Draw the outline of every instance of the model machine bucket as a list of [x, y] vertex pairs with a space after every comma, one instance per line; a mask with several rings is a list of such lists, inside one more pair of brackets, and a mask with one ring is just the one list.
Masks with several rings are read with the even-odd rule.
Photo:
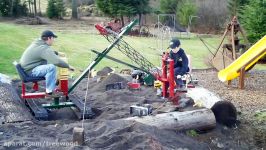
[[233, 62], [233, 59], [232, 59], [227, 56], [221, 53], [223, 52], [219, 51], [216, 55], [217, 56], [215, 56], [210, 60], [210, 64], [219, 71], [225, 68]]

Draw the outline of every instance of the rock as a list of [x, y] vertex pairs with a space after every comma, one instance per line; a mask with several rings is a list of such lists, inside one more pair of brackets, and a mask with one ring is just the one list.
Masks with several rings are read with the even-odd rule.
[[224, 144], [219, 142], [217, 143], [217, 147], [221, 149], [224, 148]]
[[8, 76], [4, 74], [1, 74], [0, 72], [0, 82], [3, 83], [11, 84], [11, 78]]

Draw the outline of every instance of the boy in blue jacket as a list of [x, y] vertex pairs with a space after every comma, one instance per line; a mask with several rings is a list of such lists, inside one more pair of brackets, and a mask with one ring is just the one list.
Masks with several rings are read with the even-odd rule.
[[179, 39], [175, 38], [173, 38], [170, 42], [169, 48], [171, 49], [169, 56], [170, 58], [174, 60], [174, 70], [175, 80], [178, 88], [183, 88], [183, 83], [181, 77], [182, 76], [187, 72], [189, 71], [188, 62], [188, 58], [184, 51], [180, 46], [180, 42]]

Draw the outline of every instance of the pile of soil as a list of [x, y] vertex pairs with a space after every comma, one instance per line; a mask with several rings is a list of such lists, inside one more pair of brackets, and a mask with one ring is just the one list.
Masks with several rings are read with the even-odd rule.
[[97, 72], [97, 76], [107, 76], [108, 74], [109, 73], [110, 73], [114, 70], [109, 67], [104, 67], [103, 69]]
[[2, 84], [0, 80], [0, 124], [11, 123], [21, 122], [26, 121], [34, 119], [33, 118], [29, 111], [24, 104], [20, 99], [16, 91], [12, 86], [11, 84], [3, 83]]
[[[265, 126], [265, 122], [256, 122], [254, 114], [256, 110], [260, 110], [266, 107], [265, 78], [266, 72], [260, 71], [250, 72], [244, 91], [236, 88], [237, 81], [234, 81], [232, 87], [228, 87], [217, 79], [217, 73], [213, 70], [199, 70], [193, 72], [193, 76], [199, 79], [199, 86], [202, 86], [214, 92], [224, 99], [232, 102], [236, 107], [239, 114], [238, 118], [241, 123], [235, 128], [229, 128], [218, 124], [215, 129], [206, 132], [198, 131], [181, 131], [160, 129], [156, 127], [148, 126], [132, 121], [125, 121], [121, 119], [130, 117], [129, 110], [130, 105], [148, 103], [154, 104], [156, 103], [163, 104], [165, 100], [156, 96], [156, 90], [152, 87], [141, 86], [141, 90], [131, 90], [127, 89], [111, 90], [105, 91], [105, 85], [117, 82], [127, 83], [131, 79], [128, 77], [124, 77], [117, 74], [111, 74], [97, 83], [97, 78], [89, 79], [84, 78], [69, 97], [75, 95], [82, 99], [85, 99], [87, 83], [88, 83], [87, 105], [91, 106], [96, 114], [95, 118], [84, 121], [85, 137], [85, 146], [62, 145], [63, 142], [72, 142], [72, 134], [73, 128], [81, 126], [82, 121], [76, 120], [64, 120], [63, 118], [70, 114], [62, 111], [62, 115], [60, 120], [43, 121], [28, 121], [20, 123], [4, 124], [0, 126], [0, 145], [1, 149], [5, 148], [44, 149], [50, 148], [51, 149], [117, 149], [258, 149], [266, 147], [265, 130], [261, 130], [261, 127]], [[24, 145], [15, 145], [7, 146], [7, 142], [20, 143], [24, 143]], [[47, 142], [42, 145], [32, 145], [39, 142], [43, 142]], [[156, 109], [156, 105], [152, 106]]]

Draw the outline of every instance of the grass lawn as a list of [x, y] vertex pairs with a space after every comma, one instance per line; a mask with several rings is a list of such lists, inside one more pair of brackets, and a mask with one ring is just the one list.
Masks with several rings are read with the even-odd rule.
[[[76, 68], [77, 71], [73, 74], [80, 74], [78, 71], [86, 68], [95, 57], [96, 55], [89, 50], [94, 49], [100, 51], [104, 50], [109, 44], [107, 40], [102, 36], [97, 34], [68, 32], [67, 30], [54, 31], [58, 36], [53, 46], [55, 50], [63, 52], [67, 55], [69, 63]], [[6, 74], [14, 76], [16, 73], [15, 69], [11, 63], [15, 60], [19, 60], [23, 52], [27, 47], [34, 39], [38, 38], [42, 30], [42, 29], [31, 26], [17, 25], [9, 23], [5, 23], [1, 22], [0, 25], [0, 69], [0, 73]], [[162, 44], [164, 48], [167, 48], [169, 41], [167, 40], [161, 41], [156, 38], [136, 37], [127, 36], [123, 39], [137, 50], [150, 61], [155, 65], [159, 66], [161, 61], [159, 55], [157, 55], [161, 53], [158, 49]], [[182, 47], [186, 52], [192, 56], [192, 64], [193, 68], [207, 68], [204, 62], [207, 56], [210, 55], [209, 51], [207, 49], [198, 38], [195, 37], [190, 39], [186, 38], [181, 38]], [[100, 69], [106, 66], [117, 68], [118, 72], [121, 68], [127, 68], [122, 65], [106, 59], [104, 59], [97, 65], [96, 69]], [[135, 64], [119, 51], [116, 49], [112, 49], [108, 55], [130, 63]], [[208, 43], [216, 47], [220, 41], [220, 37], [216, 36], [218, 37], [206, 38], [205, 39]], [[258, 68], [265, 68], [265, 66], [261, 66], [263, 67]]]

